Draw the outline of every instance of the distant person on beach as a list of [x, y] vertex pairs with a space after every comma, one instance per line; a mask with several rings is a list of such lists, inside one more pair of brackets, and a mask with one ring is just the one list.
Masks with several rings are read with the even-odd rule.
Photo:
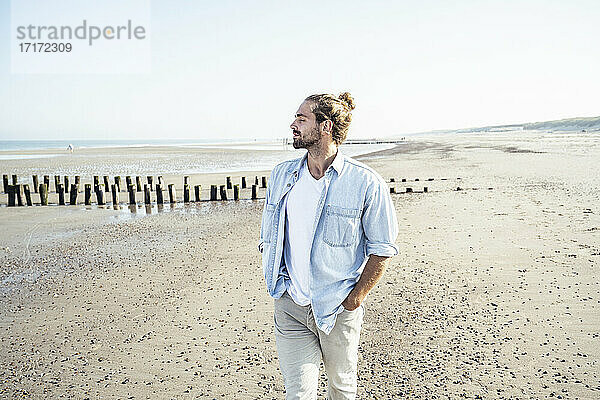
[[73, 145], [71, 144], [69, 144], [67, 148], [67, 150], [71, 153], [73, 153], [74, 149]]
[[387, 184], [373, 169], [342, 154], [338, 148], [346, 138], [355, 104], [351, 95], [346, 92], [337, 97], [330, 94], [310, 95], [300, 106], [291, 125], [294, 149], [308, 149], [303, 157], [278, 164], [271, 173], [262, 218], [259, 248], [262, 253], [262, 263], [268, 292], [274, 299], [274, 319], [277, 350], [288, 399], [316, 399], [320, 362], [323, 361], [329, 384], [328, 399], [352, 399], [356, 398], [358, 349], [364, 313], [363, 301], [382, 276], [390, 257], [399, 253], [395, 243], [398, 233], [397, 220]]

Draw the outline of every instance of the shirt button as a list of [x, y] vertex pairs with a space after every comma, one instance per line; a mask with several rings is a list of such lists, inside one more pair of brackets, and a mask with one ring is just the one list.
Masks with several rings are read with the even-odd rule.
[[289, 183], [288, 182], [287, 187], [290, 187], [292, 185]]

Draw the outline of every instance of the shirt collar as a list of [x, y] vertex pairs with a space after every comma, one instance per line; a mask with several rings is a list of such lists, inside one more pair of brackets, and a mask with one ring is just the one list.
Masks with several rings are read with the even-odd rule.
[[333, 161], [331, 165], [336, 171], [339, 176], [342, 172], [342, 171], [344, 164], [344, 156], [341, 152], [339, 148], [338, 149], [336, 156]]

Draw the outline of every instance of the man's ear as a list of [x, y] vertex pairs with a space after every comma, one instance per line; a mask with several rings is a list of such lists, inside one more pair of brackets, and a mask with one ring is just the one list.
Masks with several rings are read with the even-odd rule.
[[327, 133], [330, 134], [332, 133], [333, 123], [331, 120], [326, 120], [322, 122], [321, 123], [321, 129], [322, 131]]

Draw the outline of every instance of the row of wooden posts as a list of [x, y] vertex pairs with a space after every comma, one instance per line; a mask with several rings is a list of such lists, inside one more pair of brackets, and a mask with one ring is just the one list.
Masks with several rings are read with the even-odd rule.
[[[129, 205], [137, 205], [136, 192], [144, 192], [144, 204], [152, 204], [151, 192], [155, 191], [157, 204], [164, 204], [165, 200], [163, 195], [164, 181], [162, 176], [158, 176], [156, 186], [152, 175], [146, 177], [147, 183], [142, 184], [142, 176], [126, 176], [126, 185], [129, 196]], [[3, 192], [8, 194], [8, 206], [33, 206], [31, 190], [29, 184], [18, 184], [18, 175], [12, 175], [12, 184], [9, 184], [9, 176], [5, 174], [3, 178]], [[122, 183], [120, 176], [114, 176], [114, 183], [110, 184], [109, 176], [104, 175], [102, 184], [99, 176], [93, 176], [93, 188], [98, 205], [106, 205], [105, 193], [111, 191], [113, 204], [119, 204], [119, 195]], [[66, 205], [65, 195], [69, 192], [69, 205], [76, 205], [80, 182], [80, 176], [74, 176], [74, 182], [69, 186], [69, 176], [64, 176], [62, 184], [60, 175], [54, 175], [54, 182], [55, 191], [58, 195], [58, 205]], [[228, 200], [228, 189], [233, 189], [233, 200], [239, 200], [240, 192], [240, 185], [232, 183], [231, 177], [226, 177], [226, 185], [211, 185], [210, 201], [223, 200]], [[50, 175], [43, 175], [43, 183], [39, 183], [38, 175], [32, 175], [34, 193], [39, 193], [41, 205], [47, 205], [50, 185]], [[251, 188], [251, 199], [257, 199], [259, 184], [259, 177], [255, 176], [254, 184], [248, 186], [246, 177], [241, 177], [241, 189]], [[190, 177], [184, 175], [183, 196], [184, 203], [192, 201]], [[84, 205], [91, 205], [92, 197], [92, 184], [85, 184], [84, 197]], [[172, 204], [177, 202], [175, 184], [167, 185], [169, 200]], [[202, 185], [194, 185], [194, 198], [196, 202], [200, 201]], [[267, 178], [262, 176], [260, 182], [260, 188], [266, 188]], [[391, 194], [399, 193], [393, 185], [390, 189]], [[412, 193], [413, 189], [407, 186], [404, 193]], [[429, 187], [424, 187], [422, 192], [427, 193]], [[396, 183], [395, 178], [390, 178], [390, 183]], [[407, 182], [407, 178], [402, 178], [400, 182]], [[428, 178], [427, 181], [433, 181], [435, 178]], [[418, 182], [419, 178], [410, 181]], [[459, 186], [456, 190], [462, 190]], [[447, 180], [445, 177], [440, 180]]]
[[[391, 194], [401, 193], [397, 191], [395, 186], [391, 186], [389, 189]], [[406, 187], [404, 193], [414, 193], [413, 188], [409, 187]], [[396, 183], [396, 179], [391, 177], [389, 182], [393, 184]], [[423, 187], [423, 189], [421, 193], [427, 193], [428, 191], [428, 187]], [[399, 181], [403, 183], [407, 182], [407, 178], [403, 178]], [[415, 180], [409, 180], [411, 181], [418, 182], [421, 180], [418, 178], [413, 179]], [[428, 181], [434, 181], [434, 178], [429, 178], [425, 180]], [[442, 182], [448, 180], [448, 178], [441, 178]], [[463, 190], [462, 188], [458, 187], [457, 186], [457, 191]], [[455, 178], [459, 180], [462, 178]]]
[[[136, 175], [134, 184], [131, 176], [126, 176], [126, 185], [129, 196], [129, 205], [137, 205], [136, 192], [144, 192], [144, 204], [152, 204], [151, 192], [155, 190], [156, 204], [164, 204], [165, 200], [163, 194], [164, 182], [163, 177], [159, 176], [154, 186], [154, 176], [146, 176], [147, 182], [142, 185], [142, 178]], [[12, 175], [12, 184], [9, 184], [8, 175], [3, 175], [3, 191], [8, 194], [8, 206], [33, 206], [32, 195], [29, 184], [18, 184], [18, 175]], [[110, 185], [108, 176], [103, 176], [104, 183], [100, 183], [100, 176], [93, 176], [93, 187], [98, 205], [106, 205], [105, 195], [110, 189], [113, 204], [119, 204], [119, 194], [121, 190], [121, 176], [114, 176], [114, 183]], [[73, 184], [69, 185], [69, 177], [64, 175], [64, 185], [61, 181], [60, 176], [56, 175], [54, 179], [55, 190], [58, 195], [58, 205], [65, 205], [65, 195], [69, 193], [69, 205], [77, 205], [77, 197], [79, 192], [80, 176], [76, 176]], [[240, 184], [233, 184], [230, 176], [226, 178], [226, 185], [211, 185], [210, 196], [210, 201], [223, 200], [228, 200], [227, 189], [233, 189], [233, 200], [239, 200], [240, 192]], [[48, 205], [48, 196], [50, 185], [50, 178], [47, 174], [43, 178], [43, 183], [39, 183], [38, 176], [33, 174], [33, 183], [34, 193], [39, 193], [41, 205]], [[241, 189], [251, 188], [251, 199], [258, 199], [259, 177], [255, 176], [254, 184], [248, 186], [246, 177], [241, 178]], [[192, 201], [190, 180], [190, 176], [184, 176], [183, 195], [184, 204]], [[91, 205], [92, 197], [92, 184], [84, 184], [84, 205]], [[167, 184], [169, 203], [173, 204], [177, 202], [175, 184]], [[194, 185], [194, 198], [196, 202], [200, 201], [202, 185]], [[260, 188], [266, 188], [267, 178], [263, 176], [260, 181]]]
[[[393, 185], [391, 188], [390, 186], [390, 193], [392, 194], [399, 193]], [[413, 193], [413, 188], [409, 187], [405, 187], [405, 193]], [[424, 187], [422, 192], [427, 194], [428, 190], [428, 187]], [[390, 183], [394, 183], [396, 182], [395, 178], [390, 178]], [[407, 182], [407, 178], [403, 178], [402, 177], [401, 182]], [[420, 181], [420, 179], [415, 177], [414, 181], [416, 182]], [[433, 178], [428, 178], [427, 181], [432, 181], [435, 179]], [[446, 178], [442, 178], [442, 180], [446, 180]]]
[[[413, 193], [413, 188], [409, 187], [406, 187], [405, 189], [405, 193]], [[390, 193], [393, 194], [399, 193], [401, 192], [397, 192], [395, 187], [390, 187]], [[428, 187], [423, 187], [423, 193], [427, 193], [428, 191]]]

